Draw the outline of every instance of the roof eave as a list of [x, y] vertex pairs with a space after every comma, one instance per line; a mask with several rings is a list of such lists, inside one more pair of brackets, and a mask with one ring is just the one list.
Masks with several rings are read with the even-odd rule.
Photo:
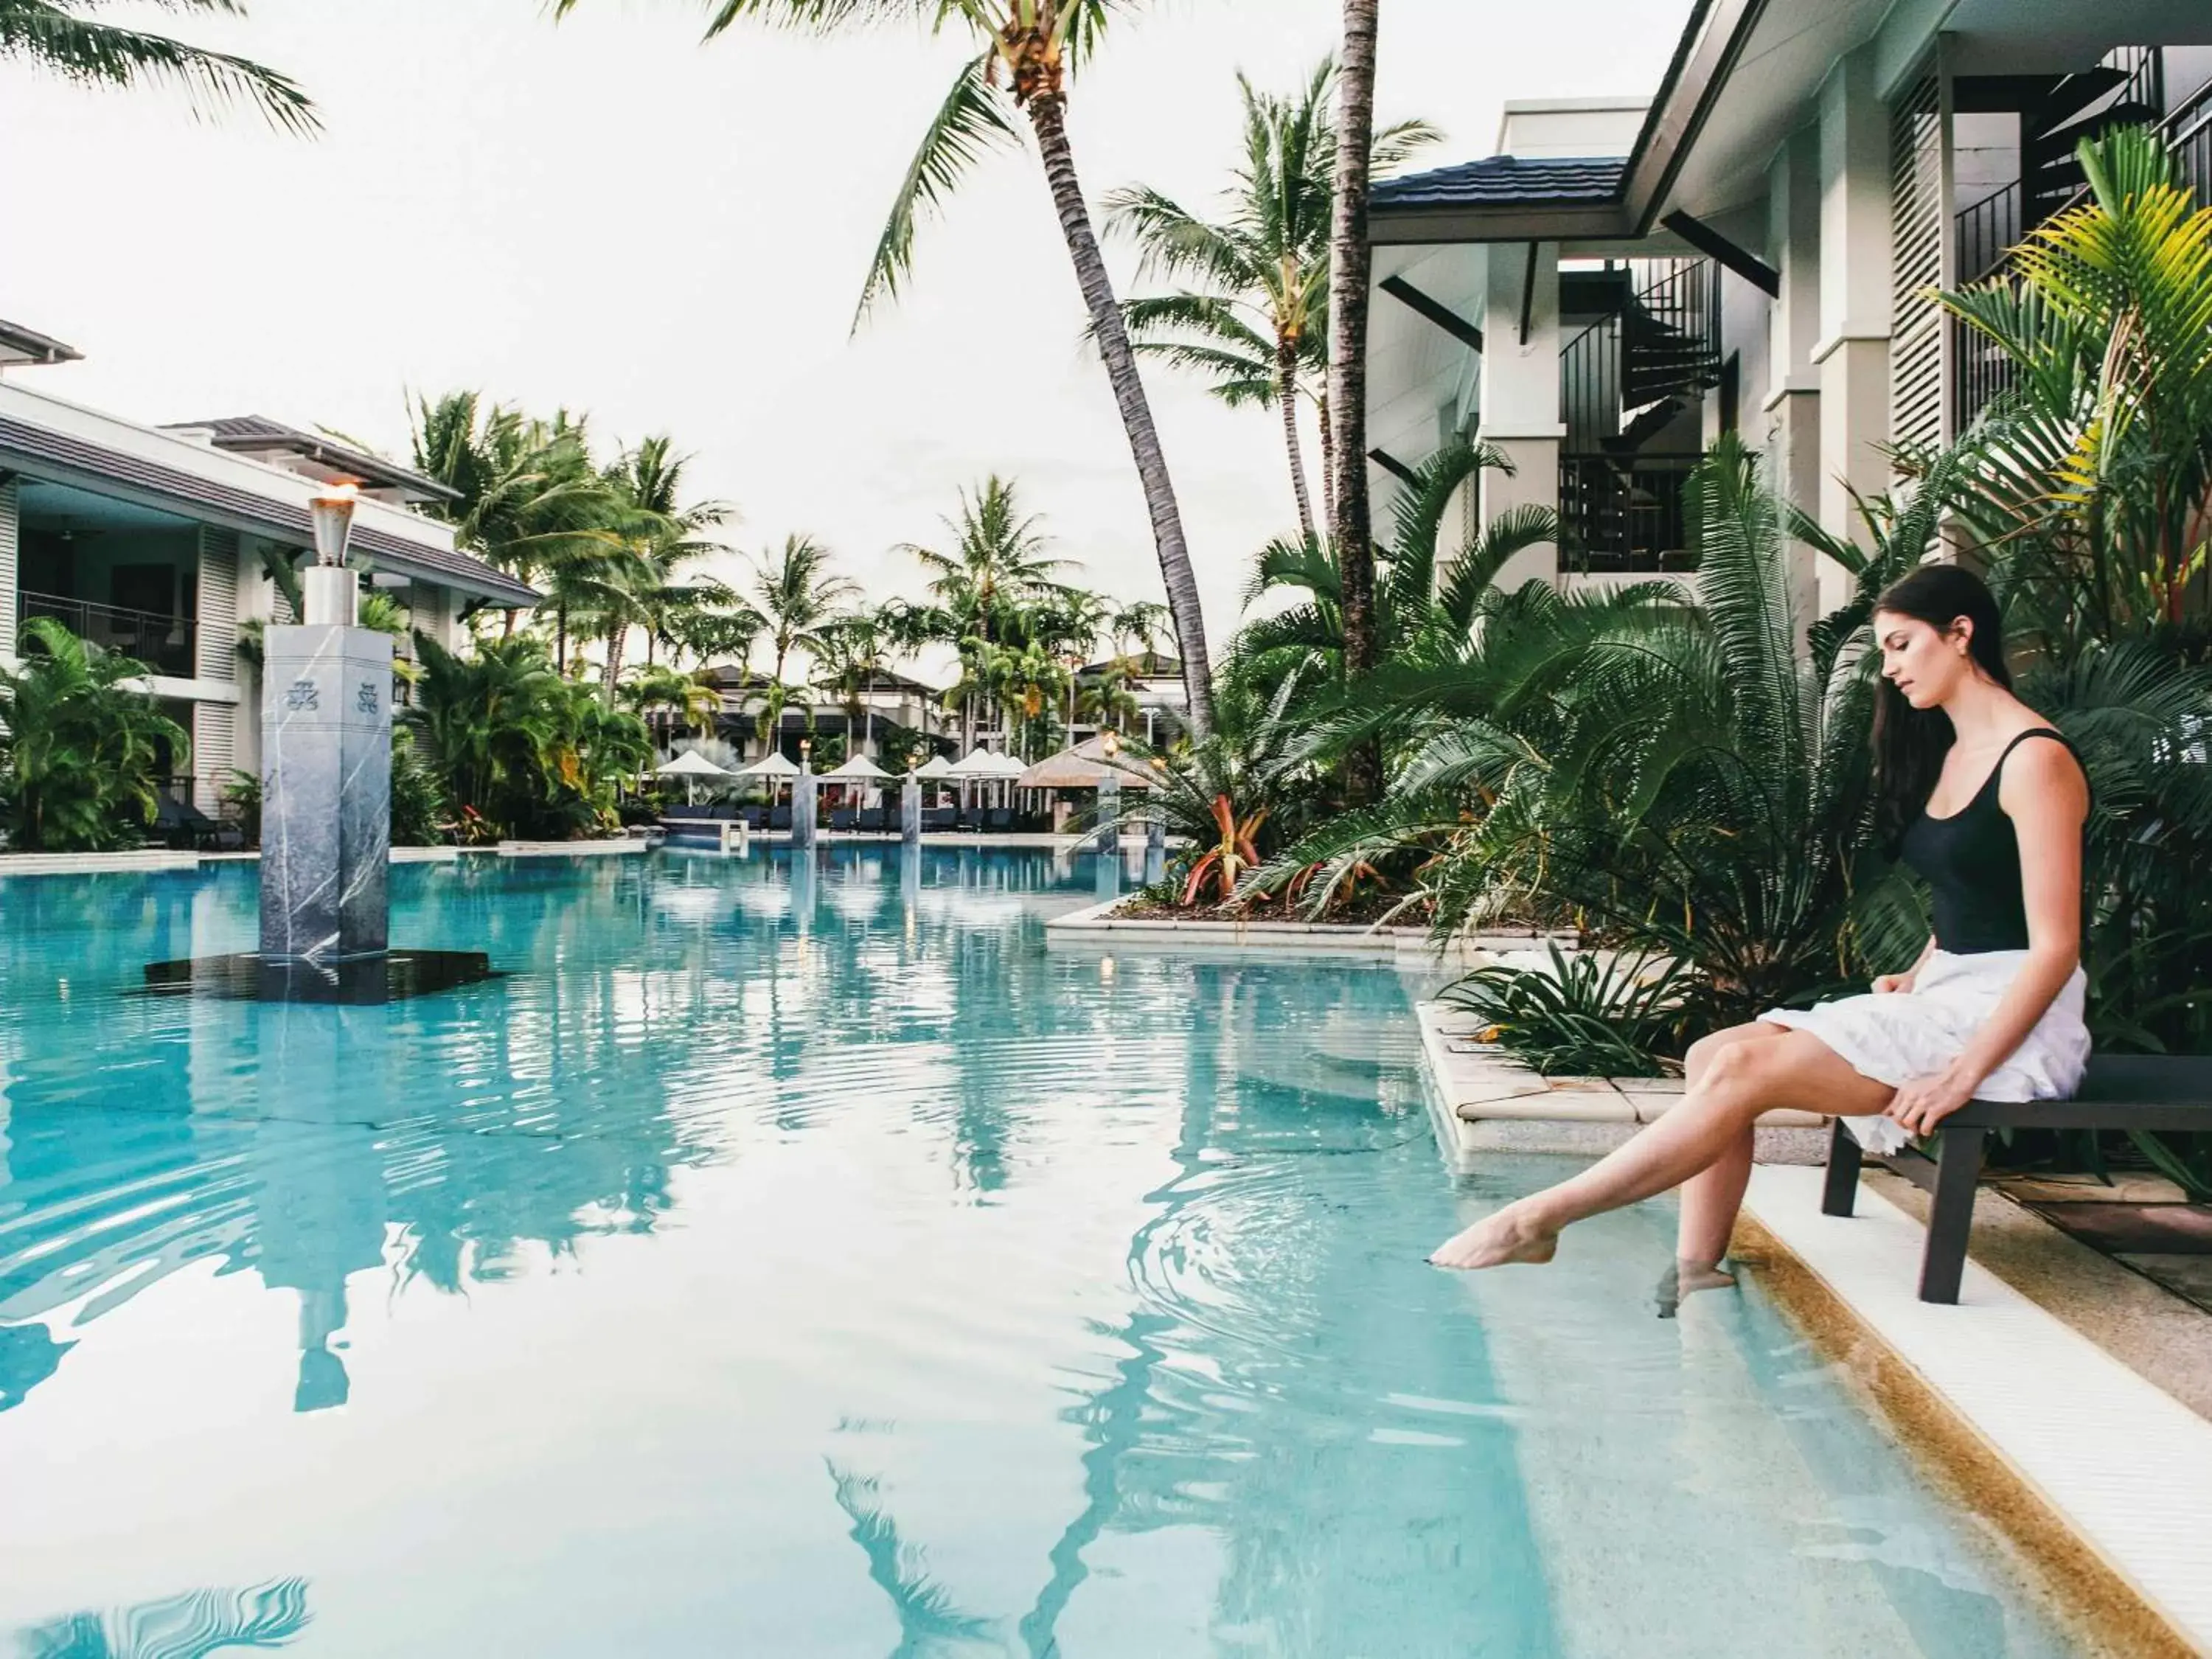
[[1490, 205], [1456, 204], [1373, 209], [1370, 214], [1370, 242], [1376, 246], [1464, 243], [1611, 240], [1630, 235], [1628, 216], [1621, 201], [1522, 202]]

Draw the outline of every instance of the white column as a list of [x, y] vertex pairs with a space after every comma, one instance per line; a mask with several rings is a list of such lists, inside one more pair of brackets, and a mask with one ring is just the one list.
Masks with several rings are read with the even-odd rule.
[[[1820, 92], [1820, 336], [1811, 353], [1820, 385], [1820, 520], [1833, 533], [1856, 532], [1850, 489], [1870, 495], [1888, 487], [1891, 471], [1876, 447], [1889, 438], [1889, 343], [1892, 324], [1892, 215], [1888, 118], [1875, 89], [1872, 47], [1844, 58], [1833, 70]], [[1841, 570], [1820, 573], [1822, 605], [1840, 603], [1848, 586]]]
[[[1558, 508], [1559, 453], [1565, 429], [1560, 410], [1559, 245], [1536, 243], [1533, 267], [1527, 243], [1492, 244], [1486, 248], [1488, 271], [1484, 295], [1479, 438], [1502, 451], [1515, 465], [1513, 476], [1487, 471], [1482, 475], [1480, 512], [1485, 525], [1510, 507], [1531, 502]], [[1558, 550], [1546, 544], [1518, 553], [1498, 574], [1498, 586], [1510, 588], [1537, 578], [1556, 581], [1559, 573]]]
[[[1820, 127], [1811, 124], [1788, 139], [1769, 168], [1767, 247], [1780, 276], [1780, 289], [1769, 312], [1768, 382], [1760, 404], [1766, 421], [1761, 441], [1771, 487], [1790, 503], [1817, 516], [1821, 507], [1820, 371], [1813, 358], [1820, 339]], [[1816, 605], [1819, 557], [1810, 547], [1796, 543], [1790, 559], [1792, 597], [1801, 621], [1808, 620]]]

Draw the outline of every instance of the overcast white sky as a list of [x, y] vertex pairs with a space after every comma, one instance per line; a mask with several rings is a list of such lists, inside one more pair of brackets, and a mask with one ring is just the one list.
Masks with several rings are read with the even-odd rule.
[[[556, 28], [533, 0], [254, 0], [246, 20], [184, 20], [181, 33], [287, 70], [317, 99], [326, 130], [312, 141], [281, 136], [250, 112], [196, 124], [177, 94], [90, 93], [0, 64], [0, 153], [10, 161], [0, 238], [0, 315], [76, 344], [88, 362], [22, 374], [26, 384], [135, 417], [165, 422], [251, 412], [343, 430], [404, 455], [408, 392], [471, 386], [535, 410], [586, 410], [604, 447], [665, 430], [696, 455], [695, 486], [738, 505], [740, 547], [811, 532], [879, 595], [919, 586], [896, 543], [932, 540], [958, 488], [994, 470], [1015, 478], [1091, 584], [1127, 599], [1160, 591], [1143, 504], [1103, 371], [1080, 349], [1081, 304], [1033, 155], [988, 161], [945, 219], [922, 230], [916, 285], [848, 338], [853, 306], [892, 189], [960, 54], [908, 29], [826, 42], [746, 27], [703, 46], [690, 0], [592, 0]], [[1139, 180], [1202, 204], [1236, 159], [1235, 71], [1285, 88], [1334, 43], [1336, 0], [1166, 0], [1125, 26], [1076, 87], [1070, 126], [1088, 193]], [[1384, 0], [1378, 105], [1382, 119], [1422, 115], [1447, 130], [1437, 162], [1490, 154], [1504, 99], [1650, 91], [1688, 10], [1687, 0]], [[1228, 634], [1251, 552], [1292, 518], [1277, 427], [1264, 412], [1224, 412], [1195, 386], [1155, 365], [1146, 371], [1216, 641]], [[1109, 248], [1124, 295], [1133, 262]]]

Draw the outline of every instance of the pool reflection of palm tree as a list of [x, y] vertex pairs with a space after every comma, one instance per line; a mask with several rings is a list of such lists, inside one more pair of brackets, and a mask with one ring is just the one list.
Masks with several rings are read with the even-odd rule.
[[842, 1470], [834, 1460], [824, 1459], [835, 1487], [836, 1501], [853, 1523], [850, 1534], [867, 1558], [869, 1577], [887, 1596], [900, 1625], [901, 1640], [890, 1659], [917, 1659], [988, 1639], [993, 1621], [961, 1612], [948, 1590], [929, 1575], [925, 1552], [902, 1539], [896, 1522], [883, 1507], [879, 1480]]
[[307, 1580], [292, 1577], [238, 1590], [200, 1589], [104, 1613], [86, 1610], [21, 1632], [19, 1639], [23, 1659], [207, 1659], [207, 1656], [246, 1650], [266, 1650], [284, 1647], [306, 1629], [313, 1617], [307, 1605]]

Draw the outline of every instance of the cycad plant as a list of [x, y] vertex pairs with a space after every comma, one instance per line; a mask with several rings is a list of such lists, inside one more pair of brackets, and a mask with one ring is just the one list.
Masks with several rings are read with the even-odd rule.
[[10, 848], [21, 851], [100, 850], [129, 843], [131, 823], [149, 823], [157, 810], [160, 764], [165, 750], [174, 763], [188, 751], [188, 737], [137, 686], [150, 672], [144, 664], [82, 641], [51, 617], [37, 617], [21, 624], [17, 666], [0, 665], [0, 823]]
[[[1261, 879], [1285, 884], [1316, 860], [1332, 872], [1409, 843], [1429, 854], [1423, 884], [1444, 932], [1501, 910], [1582, 926], [1637, 951], [1662, 954], [1694, 968], [1707, 1013], [1723, 1024], [1832, 985], [1850, 973], [1869, 836], [1870, 661], [1863, 622], [1840, 616], [1818, 631], [1832, 646], [1808, 654], [1792, 605], [1785, 533], [1806, 532], [1759, 484], [1749, 454], [1725, 438], [1692, 479], [1702, 550], [1696, 598], [1664, 581], [1587, 597], [1560, 594], [1536, 582], [1510, 594], [1486, 590], [1467, 643], [1449, 659], [1386, 669], [1352, 688], [1337, 741], [1394, 727], [1409, 738], [1391, 797], [1374, 812], [1350, 815], [1287, 852]], [[1881, 524], [1882, 539], [1869, 555], [1837, 544], [1866, 599], [1930, 548], [1956, 469], [1948, 465]]]
[[[1462, 441], [1449, 444], [1430, 458], [1395, 503], [1390, 544], [1375, 551], [1384, 573], [1375, 596], [1378, 651], [1382, 661], [1400, 665], [1449, 653], [1471, 629], [1480, 597], [1515, 554], [1557, 541], [1557, 514], [1548, 508], [1527, 504], [1503, 514], [1439, 567], [1443, 529], [1455, 496], [1483, 468], [1512, 471], [1505, 456], [1490, 446]], [[1300, 665], [1315, 691], [1340, 687], [1346, 675], [1340, 558], [1333, 540], [1273, 541], [1259, 554], [1243, 599], [1248, 611], [1267, 601], [1290, 599], [1289, 605], [1245, 625], [1232, 648], [1238, 663], [1258, 665], [1271, 679]]]
[[1165, 835], [1188, 844], [1172, 873], [1177, 903], [1227, 902], [1237, 896], [1240, 883], [1285, 840], [1297, 834], [1317, 800], [1312, 773], [1299, 757], [1303, 727], [1291, 712], [1300, 678], [1295, 670], [1269, 687], [1235, 672], [1222, 677], [1216, 727], [1187, 743], [1152, 746], [1134, 741], [1121, 747], [1121, 768], [1145, 777], [1147, 788], [1124, 791], [1117, 827], [1161, 825]]

